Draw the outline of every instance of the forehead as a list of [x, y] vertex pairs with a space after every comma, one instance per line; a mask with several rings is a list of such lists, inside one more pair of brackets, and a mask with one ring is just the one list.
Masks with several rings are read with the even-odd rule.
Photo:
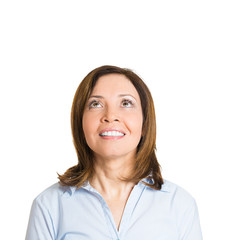
[[131, 93], [137, 95], [139, 95], [136, 89], [132, 83], [125, 75], [121, 74], [111, 73], [113, 74], [109, 74], [101, 76], [97, 81], [96, 84], [93, 89], [92, 94], [106, 94], [106, 92], [117, 93], [121, 94], [126, 93]]

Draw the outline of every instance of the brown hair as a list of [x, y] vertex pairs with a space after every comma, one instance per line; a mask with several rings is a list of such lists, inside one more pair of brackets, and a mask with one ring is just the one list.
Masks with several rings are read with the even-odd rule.
[[80, 84], [75, 94], [73, 101], [71, 113], [71, 124], [73, 141], [78, 157], [78, 164], [68, 169], [63, 175], [59, 175], [60, 184], [67, 186], [72, 186], [80, 188], [86, 180], [88, 180], [92, 177], [94, 172], [93, 163], [93, 152], [89, 147], [86, 142], [82, 126], [82, 119], [85, 106], [99, 77], [108, 74], [115, 73], [124, 75], [130, 80], [136, 89], [140, 97], [141, 101], [143, 116], [143, 123], [142, 136], [137, 148], [134, 171], [130, 177], [122, 179], [125, 181], [129, 181], [138, 182], [144, 178], [146, 178], [153, 180], [153, 184], [143, 183], [154, 189], [161, 189], [161, 185], [164, 183], [161, 174], [160, 166], [157, 160], [155, 152], [156, 150], [156, 127], [154, 103], [150, 92], [148, 88], [139, 76], [138, 76], [131, 70], [114, 66], [105, 65], [95, 69], [86, 76]]

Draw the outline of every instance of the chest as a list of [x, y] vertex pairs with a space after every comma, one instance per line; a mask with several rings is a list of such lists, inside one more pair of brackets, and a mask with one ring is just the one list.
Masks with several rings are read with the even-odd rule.
[[154, 199], [144, 198], [140, 191], [134, 194], [131, 194], [127, 201], [112, 201], [106, 200], [95, 194], [89, 194], [85, 196], [79, 194], [76, 198], [69, 198], [60, 208], [60, 214], [54, 224], [58, 234], [56, 240], [74, 240], [79, 239], [84, 240], [95, 239], [106, 240], [110, 239], [115, 240], [132, 240], [141, 239], [150, 240], [154, 239], [167, 240], [178, 240], [177, 230], [167, 208], [159, 209], [162, 201], [154, 202]]
[[117, 230], [119, 230], [119, 228], [124, 211], [127, 201], [127, 199], [122, 199], [124, 200], [113, 200], [111, 201], [107, 200], [106, 202], [110, 210], [113, 217], [113, 219], [115, 223]]

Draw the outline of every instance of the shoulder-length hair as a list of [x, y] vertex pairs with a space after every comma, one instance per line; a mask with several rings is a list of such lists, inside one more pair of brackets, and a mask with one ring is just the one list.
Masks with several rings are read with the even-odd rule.
[[93, 152], [87, 144], [84, 134], [82, 124], [83, 113], [87, 102], [97, 81], [101, 76], [114, 73], [117, 74], [121, 74], [127, 77], [132, 83], [136, 89], [140, 97], [143, 115], [142, 137], [137, 147], [134, 170], [131, 176], [122, 179], [126, 181], [138, 182], [144, 178], [152, 179], [151, 183], [143, 182], [150, 187], [157, 190], [161, 189], [161, 185], [163, 184], [163, 179], [161, 173], [160, 166], [157, 160], [155, 152], [156, 150], [156, 124], [154, 104], [151, 94], [148, 88], [139, 76], [129, 69], [106, 65], [97, 68], [90, 72], [81, 82], [75, 94], [73, 101], [71, 112], [71, 124], [73, 141], [78, 157], [78, 164], [68, 169], [63, 175], [59, 175], [60, 184], [67, 186], [72, 186], [79, 188], [88, 180], [94, 175]]

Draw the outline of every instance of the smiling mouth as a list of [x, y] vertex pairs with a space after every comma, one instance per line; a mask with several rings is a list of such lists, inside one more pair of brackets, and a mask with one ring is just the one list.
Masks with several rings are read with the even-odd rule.
[[106, 131], [100, 134], [99, 135], [99, 136], [106, 137], [120, 137], [125, 136], [125, 134], [121, 132], [117, 131]]

